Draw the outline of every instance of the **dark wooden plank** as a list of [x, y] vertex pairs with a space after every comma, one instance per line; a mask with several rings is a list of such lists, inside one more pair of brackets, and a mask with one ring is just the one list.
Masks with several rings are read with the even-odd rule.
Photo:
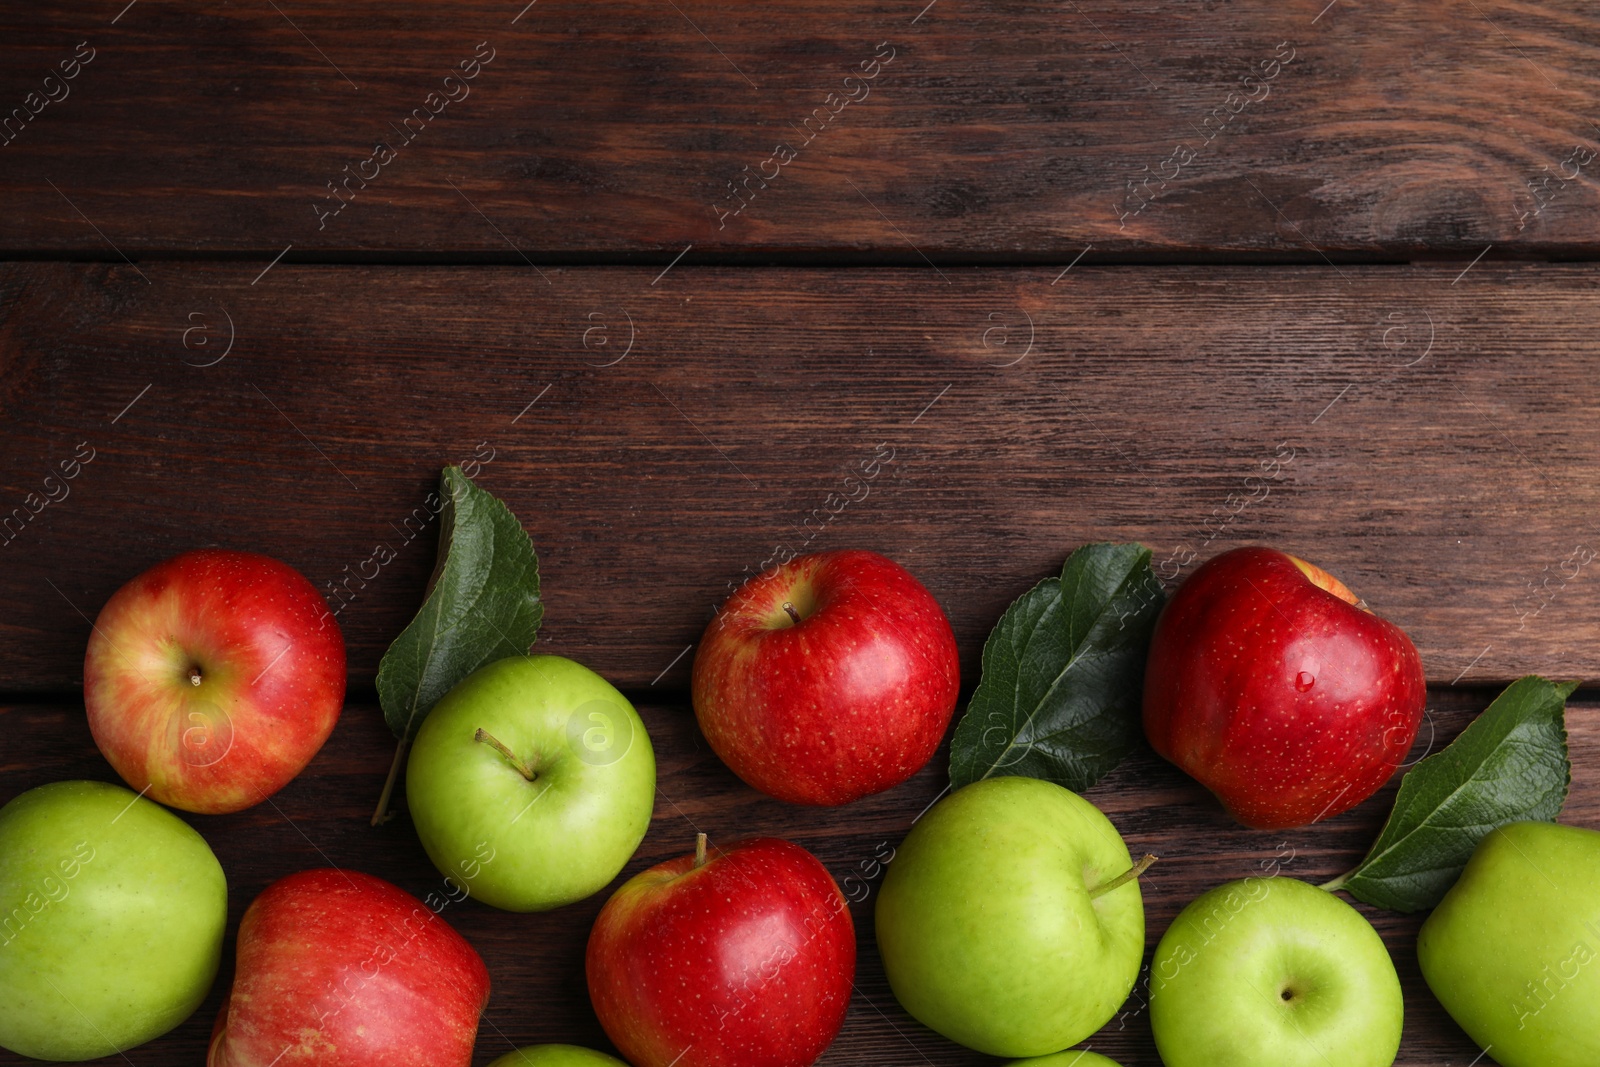
[[[884, 841], [893, 848], [946, 783], [944, 749], [911, 783], [838, 810], [805, 809], [766, 798], [741, 784], [708, 750], [687, 707], [654, 705], [642, 709], [658, 757], [660, 794], [651, 831], [621, 878], [690, 848], [697, 829], [717, 840], [763, 834], [786, 836], [815, 851], [839, 880], [849, 882], [861, 948], [857, 992], [845, 1029], [823, 1064], [932, 1064], [938, 1067], [998, 1062], [963, 1050], [916, 1024], [894, 1003], [873, 945], [871, 914], [876, 882], [860, 874]], [[232, 942], [242, 910], [270, 881], [296, 870], [333, 863], [379, 875], [422, 897], [441, 885], [404, 813], [377, 830], [367, 825], [371, 807], [387, 769], [392, 741], [375, 706], [348, 706], [335, 734], [306, 771], [270, 803], [232, 816], [186, 818], [207, 837], [229, 875], [230, 945], [222, 979], [195, 1017], [167, 1037], [130, 1053], [132, 1063], [199, 1063], [232, 966]], [[1134, 851], [1154, 851], [1162, 860], [1144, 881], [1149, 951], [1183, 905], [1210, 887], [1262, 871], [1261, 863], [1278, 860], [1284, 875], [1320, 882], [1355, 864], [1378, 831], [1393, 795], [1393, 783], [1372, 800], [1323, 825], [1284, 833], [1251, 831], [1234, 824], [1199, 786], [1145, 749], [1087, 795], [1111, 817]], [[582, 952], [591, 923], [608, 892], [546, 915], [514, 915], [469, 902], [449, 905], [443, 914], [485, 956], [494, 988], [480, 1036], [478, 1062], [484, 1063], [517, 1045], [549, 1040], [604, 1044], [582, 985]], [[44, 782], [78, 777], [117, 780], [93, 747], [80, 707], [57, 704], [0, 707], [0, 734], [6, 741], [0, 802]], [[1417, 967], [1414, 940], [1421, 920], [1360, 906], [1387, 940], [1406, 995], [1406, 1027], [1398, 1067], [1441, 1067], [1469, 1062], [1477, 1052], [1428, 992]], [[1568, 709], [1575, 781], [1562, 821], [1600, 827], [1600, 705], [1585, 700]], [[1090, 1043], [1128, 1067], [1158, 1067], [1140, 995]], [[1431, 693], [1429, 718], [1412, 758], [1449, 742], [1486, 703], [1485, 694], [1450, 690]], [[24, 1062], [0, 1051], [0, 1064]]]
[[[541, 255], [551, 252], [772, 252], [1005, 258], [1119, 254], [1370, 255], [1593, 254], [1600, 244], [1592, 102], [1600, 92], [1600, 14], [1582, 1], [1380, 4], [1255, 0], [1198, 7], [1170, 0], [989, 0], [979, 3], [817, 0], [775, 5], [497, 0], [193, 7], [107, 0], [93, 5], [12, 5], [1, 17], [0, 116], [24, 109], [0, 155], [0, 254], [44, 250], [91, 256], [241, 252], [267, 259], [293, 245], [293, 252]], [[443, 82], [481, 43], [492, 58], [465, 87]], [[93, 57], [70, 82], [44, 82], [82, 43]], [[865, 83], [844, 81], [880, 53], [894, 58]], [[328, 184], [354, 196], [336, 218]], [[729, 183], [758, 175], [736, 198]], [[397, 128], [419, 108], [409, 139]]]
[[[1144, 539], [1165, 575], [1240, 542], [1273, 542], [1322, 563], [1414, 636], [1433, 682], [1600, 674], [1593, 539], [1600, 491], [1592, 476], [1599, 389], [1588, 349], [1600, 316], [1593, 268], [1479, 265], [1468, 272], [1414, 268], [1078, 268], [1053, 285], [1054, 271], [785, 271], [629, 269], [523, 270], [276, 267], [254, 287], [231, 266], [147, 264], [148, 284], [126, 266], [15, 264], [0, 270], [1, 517], [9, 517], [0, 569], [0, 690], [60, 690], [78, 685], [89, 620], [120, 583], [167, 555], [210, 543], [265, 551], [301, 568], [338, 608], [356, 685], [370, 682], [382, 651], [419, 605], [436, 538], [424, 504], [442, 464], [488, 458], [477, 474], [529, 527], [541, 555], [548, 609], [542, 639], [569, 650], [626, 688], [684, 687], [693, 645], [728, 588], [775, 551], [861, 546], [885, 552], [919, 574], [952, 617], [971, 684], [982, 640], [1007, 604], [1088, 539]], [[94, 455], [71, 482], [43, 481], [82, 449]], [[69, 495], [24, 521], [50, 491]], [[375, 545], [397, 557], [378, 567]]]

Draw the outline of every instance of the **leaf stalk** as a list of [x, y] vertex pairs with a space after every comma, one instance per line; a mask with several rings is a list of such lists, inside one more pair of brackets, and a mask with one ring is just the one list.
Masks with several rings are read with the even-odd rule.
[[376, 827], [386, 822], [393, 816], [389, 809], [392, 794], [408, 745], [408, 741], [400, 740], [370, 825]]
[[1349, 870], [1329, 881], [1321, 884], [1317, 887], [1331, 893], [1342, 889], [1352, 876], [1360, 869], [1360, 864], [1358, 866]]

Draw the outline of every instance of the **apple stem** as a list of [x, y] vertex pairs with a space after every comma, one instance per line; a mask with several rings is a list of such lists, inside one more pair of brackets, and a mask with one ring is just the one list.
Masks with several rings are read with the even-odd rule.
[[487, 744], [496, 750], [529, 782], [535, 781], [537, 777], [537, 771], [513, 752], [503, 743], [483, 729], [478, 727], [474, 735], [475, 741]]
[[784, 610], [792, 620], [794, 624], [798, 625], [802, 621], [801, 617], [791, 602], [785, 602], [782, 606]]
[[202, 684], [202, 675], [199, 668], [192, 666], [189, 671], [188, 680], [192, 686], [198, 686]]
[[707, 858], [707, 835], [704, 833], [697, 833], [694, 864], [694, 868], [698, 869], [706, 864]]
[[401, 740], [398, 746], [370, 825], [375, 827], [384, 823], [392, 816], [389, 810], [390, 800], [407, 747], [407, 741]]
[[1154, 854], [1146, 854], [1129, 869], [1111, 880], [1089, 890], [1090, 899], [1095, 899], [1129, 882], [1137, 879], [1153, 864], [1158, 860]]

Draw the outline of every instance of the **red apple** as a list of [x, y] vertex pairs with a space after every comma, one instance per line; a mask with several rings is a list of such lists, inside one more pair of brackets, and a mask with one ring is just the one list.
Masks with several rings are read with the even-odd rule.
[[474, 949], [441, 918], [415, 898], [379, 878], [353, 871], [318, 869], [292, 874], [268, 886], [247, 909], [239, 927], [236, 976], [213, 1032], [206, 1067], [469, 1067], [479, 1020], [489, 996], [488, 970]]
[[954, 635], [940, 606], [912, 575], [890, 560], [868, 551], [848, 550], [802, 556], [749, 580], [731, 596], [705, 633], [695, 658], [692, 682], [693, 703], [701, 729], [713, 749], [744, 781], [768, 794], [797, 804], [838, 805], [893, 787], [915, 774], [936, 751], [954, 710], [959, 687], [959, 665]]
[[636, 1067], [801, 1067], [812, 1064], [834, 1039], [845, 1018], [854, 978], [856, 953], [853, 924], [844, 896], [820, 861], [800, 846], [774, 838], [750, 839], [706, 855], [703, 834], [696, 852], [641, 872], [618, 889], [603, 908], [589, 936], [586, 964], [590, 997], [603, 1028], [625, 1058]]
[[85, 700], [91, 732], [102, 753], [130, 786], [165, 804], [192, 812], [223, 813], [247, 808], [282, 788], [311, 760], [336, 725], [345, 692], [345, 650], [340, 628], [309, 581], [288, 565], [260, 554], [209, 549], [187, 552], [155, 566], [119, 589], [103, 607], [91, 633], [84, 668]]
[[1207, 786], [1235, 818], [1249, 826], [1272, 830], [1305, 825], [1347, 810], [1373, 794], [1403, 762], [1416, 735], [1426, 701], [1425, 677], [1416, 647], [1400, 628], [1357, 605], [1357, 599], [1339, 580], [1303, 560], [1262, 546], [1224, 552], [1201, 566], [1182, 584], [1157, 620], [1149, 654], [1143, 701], [1144, 730], [1156, 751]]

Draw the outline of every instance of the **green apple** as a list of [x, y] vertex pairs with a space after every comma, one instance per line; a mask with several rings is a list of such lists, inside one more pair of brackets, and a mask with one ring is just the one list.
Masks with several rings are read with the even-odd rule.
[[1027, 1057], [1054, 1052], [1083, 1040], [1107, 1022], [1126, 999], [1138, 975], [1144, 946], [1144, 913], [1134, 866], [1118, 831], [1091, 803], [1064, 788], [1038, 779], [1010, 776], [974, 782], [936, 804], [914, 827], [887, 870], [876, 907], [876, 937], [892, 990], [907, 1011], [927, 1026], [968, 1047], [996, 1056]]
[[1402, 994], [1395, 967], [1379, 935], [1359, 912], [1331, 893], [1292, 878], [1244, 878], [1204, 893], [1181, 912], [1159, 942], [1151, 967], [1150, 1023], [1165, 1067], [1305, 1067], [1391, 1067], [1400, 1044], [1403, 1016]]
[[521, 1048], [494, 1060], [488, 1067], [628, 1067], [624, 1062], [609, 1055], [584, 1048], [565, 1044], [546, 1044]]
[[1013, 1061], [1006, 1067], [1120, 1067], [1114, 1061], [1102, 1055], [1086, 1050], [1068, 1050], [1054, 1054], [1022, 1060]]
[[1600, 1062], [1600, 831], [1541, 822], [1521, 822], [1500, 827], [1481, 839], [1461, 876], [1420, 929], [1418, 959], [1427, 984], [1454, 1019], [1504, 1067], [1593, 1067]]
[[551, 909], [588, 897], [612, 881], [633, 854], [648, 827], [654, 805], [655, 761], [648, 734], [631, 704], [601, 676], [566, 658], [545, 655], [512, 657], [486, 665], [465, 678], [433, 707], [417, 733], [407, 766], [407, 802], [424, 849], [452, 886], [496, 907], [521, 912]]
[[161, 1035], [189, 1017], [207, 994], [218, 968], [227, 918], [227, 888], [222, 868], [201, 836], [169, 811], [125, 788], [100, 782], [64, 781], [28, 790], [0, 808], [0, 1046], [24, 1055], [48, 1060], [85, 1060], [117, 1053]]

